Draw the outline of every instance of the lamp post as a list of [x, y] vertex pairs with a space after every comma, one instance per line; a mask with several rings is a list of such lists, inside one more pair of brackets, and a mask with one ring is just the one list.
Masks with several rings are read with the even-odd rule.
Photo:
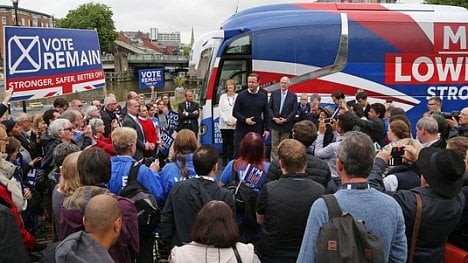
[[14, 6], [15, 16], [15, 26], [16, 26], [20, 25], [18, 23], [18, 8], [19, 0], [12, 0], [13, 8]]
[[[14, 6], [15, 16], [15, 26], [19, 26], [18, 15], [18, 8], [19, 0], [12, 0], [13, 8]], [[26, 113], [26, 102], [23, 100], [22, 102], [23, 112]]]

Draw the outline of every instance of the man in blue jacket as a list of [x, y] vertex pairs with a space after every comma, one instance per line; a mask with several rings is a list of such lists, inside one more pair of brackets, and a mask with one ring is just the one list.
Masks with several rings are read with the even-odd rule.
[[[119, 195], [122, 190], [126, 186], [129, 173], [131, 166], [137, 161], [132, 157], [136, 150], [137, 136], [135, 130], [127, 127], [119, 127], [114, 130], [112, 134], [112, 143], [117, 155], [111, 157], [111, 163], [112, 167], [111, 172], [111, 178], [108, 183], [109, 190], [113, 193]], [[137, 179], [156, 199], [159, 203], [163, 201], [163, 191], [160, 180], [160, 177], [157, 171], [159, 170], [159, 161], [155, 160], [149, 167], [142, 165], [140, 167], [137, 174]]]

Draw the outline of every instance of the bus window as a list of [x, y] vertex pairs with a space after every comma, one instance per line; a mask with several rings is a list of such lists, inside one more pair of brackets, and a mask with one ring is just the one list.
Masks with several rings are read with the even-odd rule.
[[244, 60], [225, 60], [222, 66], [221, 72], [220, 74], [216, 91], [216, 96], [214, 96], [215, 102], [214, 100], [213, 105], [218, 104], [219, 98], [221, 94], [225, 93], [225, 84], [228, 79], [233, 79], [236, 83], [236, 90], [241, 89], [247, 85], [247, 76], [250, 72], [248, 66], [247, 67], [248, 62]]
[[241, 90], [247, 87], [247, 74], [249, 74], [251, 70], [251, 38], [250, 34], [246, 34], [235, 39], [230, 43], [226, 47], [221, 58], [220, 69], [217, 77], [216, 88], [214, 91], [213, 101], [213, 105], [217, 105], [219, 101], [219, 97], [225, 92], [225, 84], [228, 79], [233, 79], [236, 83], [236, 91]]
[[205, 96], [208, 84], [209, 77], [208, 70], [210, 66], [210, 60], [212, 55], [211, 51], [213, 50], [210, 48], [203, 50], [201, 54], [197, 72], [197, 79], [202, 81], [200, 92], [200, 105], [202, 106], [204, 105], [206, 100], [206, 96]]
[[201, 81], [200, 92], [200, 104], [201, 106], [205, 105], [206, 99], [207, 98], [206, 93], [208, 89], [208, 83], [211, 76], [212, 70], [214, 64], [216, 53], [217, 53], [222, 42], [222, 39], [212, 38], [207, 41], [204, 45], [204, 49], [200, 52], [200, 56], [199, 60], [197, 64], [197, 81]]

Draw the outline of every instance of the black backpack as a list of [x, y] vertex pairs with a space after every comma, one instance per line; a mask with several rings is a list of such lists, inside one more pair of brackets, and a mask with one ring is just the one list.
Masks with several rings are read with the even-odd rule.
[[138, 182], [137, 178], [138, 170], [142, 164], [136, 161], [131, 167], [127, 181], [127, 185], [123, 189], [120, 194], [120, 196], [130, 199], [134, 204], [137, 210], [139, 231], [141, 233], [150, 233], [154, 231], [160, 222], [160, 216], [161, 212], [156, 200], [152, 194], [142, 185]]
[[378, 237], [372, 234], [364, 224], [364, 222], [355, 220], [350, 213], [342, 212], [334, 195], [331, 194], [322, 196], [328, 208], [329, 221], [321, 227], [318, 236], [315, 249], [317, 263], [324, 262], [380, 262], [384, 262], [384, 251], [383, 246]]
[[236, 213], [244, 214], [245, 218], [249, 223], [253, 224], [257, 224], [256, 219], [256, 203], [258, 195], [254, 190], [247, 186], [244, 182], [239, 180], [236, 172], [233, 165], [232, 171], [229, 183], [223, 187], [230, 190], [234, 197], [236, 210]]

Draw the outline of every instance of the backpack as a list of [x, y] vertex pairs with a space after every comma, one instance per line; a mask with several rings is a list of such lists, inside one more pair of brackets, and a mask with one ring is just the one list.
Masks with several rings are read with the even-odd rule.
[[253, 224], [257, 224], [256, 219], [256, 202], [258, 195], [255, 191], [244, 183], [243, 179], [239, 181], [238, 177], [233, 164], [232, 166], [232, 170], [230, 179], [229, 183], [224, 186], [226, 189], [230, 190], [234, 197], [236, 210], [236, 213], [244, 214], [245, 218], [249, 223]]
[[371, 233], [364, 224], [364, 222], [355, 220], [350, 213], [342, 212], [334, 195], [330, 194], [322, 196], [328, 208], [329, 221], [321, 227], [318, 236], [315, 249], [317, 263], [324, 262], [384, 262], [384, 251], [383, 246], [378, 237]]
[[131, 167], [127, 181], [127, 185], [123, 189], [120, 194], [120, 196], [127, 198], [131, 200], [135, 206], [137, 211], [139, 231], [141, 233], [152, 233], [156, 228], [160, 221], [160, 215], [161, 211], [154, 197], [137, 179], [138, 170], [142, 164], [136, 161]]

